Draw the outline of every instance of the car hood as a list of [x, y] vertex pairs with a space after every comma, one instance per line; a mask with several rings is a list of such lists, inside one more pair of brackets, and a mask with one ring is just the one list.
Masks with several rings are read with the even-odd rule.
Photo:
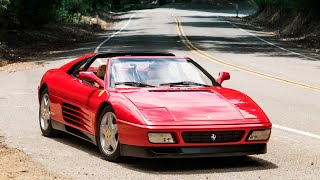
[[206, 88], [200, 89], [188, 89], [184, 90], [180, 89], [161, 90], [157, 89], [126, 92], [121, 93], [130, 100], [143, 114], [147, 120], [147, 124], [154, 125], [189, 125], [212, 124], [232, 124], [255, 123], [259, 123], [268, 122], [266, 116], [256, 103], [247, 96], [237, 91], [220, 87], [210, 89]]

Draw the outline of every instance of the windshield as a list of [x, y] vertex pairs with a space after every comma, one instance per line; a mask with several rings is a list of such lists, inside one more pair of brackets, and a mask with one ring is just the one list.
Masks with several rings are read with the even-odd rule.
[[213, 86], [212, 80], [203, 72], [192, 63], [185, 59], [181, 58], [116, 58], [111, 61], [110, 72], [110, 87], [148, 87], [171, 86]]

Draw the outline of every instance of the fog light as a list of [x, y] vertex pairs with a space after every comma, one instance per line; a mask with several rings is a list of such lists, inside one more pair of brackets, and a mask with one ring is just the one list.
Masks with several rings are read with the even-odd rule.
[[269, 138], [271, 131], [271, 129], [268, 129], [264, 130], [258, 130], [252, 131], [248, 139], [248, 141], [260, 141], [267, 140]]
[[151, 143], [175, 143], [175, 140], [172, 134], [170, 133], [148, 133], [148, 138]]

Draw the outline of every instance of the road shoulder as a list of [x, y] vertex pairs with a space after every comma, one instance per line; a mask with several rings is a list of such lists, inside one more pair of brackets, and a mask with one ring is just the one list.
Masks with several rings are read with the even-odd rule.
[[67, 178], [60, 175], [52, 172], [46, 169], [37, 163], [33, 162], [26, 154], [19, 150], [7, 147], [4, 143], [4, 141], [2, 137], [0, 137], [0, 179], [4, 179], [2, 180], [9, 179], [67, 179]]
[[301, 41], [295, 40], [298, 38], [292, 38], [280, 35], [278, 31], [278, 30], [275, 29], [267, 26], [260, 23], [255, 22], [251, 22], [247, 17], [242, 18], [228, 17], [226, 19], [242, 29], [258, 32], [268, 35], [270, 38], [280, 42], [286, 45], [286, 46], [290, 46], [291, 49], [295, 51], [304, 52], [308, 53], [309, 55], [313, 53], [312, 57], [315, 58], [319, 55], [320, 55], [320, 50], [319, 45], [315, 45], [311, 46], [311, 42], [307, 41], [308, 40]]

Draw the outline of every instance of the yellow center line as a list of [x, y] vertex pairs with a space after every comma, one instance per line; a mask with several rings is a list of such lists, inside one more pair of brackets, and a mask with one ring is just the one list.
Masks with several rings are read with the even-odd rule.
[[181, 22], [178, 17], [174, 16], [175, 19], [177, 24], [176, 28], [179, 36], [182, 41], [186, 46], [189, 49], [194, 53], [200, 55], [200, 56], [219, 64], [230, 67], [231, 68], [242, 71], [252, 74], [269, 79], [280, 82], [292, 85], [299, 87], [316, 91], [320, 91], [320, 87], [317, 87], [297, 82], [285, 79], [279, 77], [264, 73], [233, 64], [225, 61], [206, 53], [195, 46], [192, 43], [187, 37], [187, 36], [183, 30], [183, 28]]

